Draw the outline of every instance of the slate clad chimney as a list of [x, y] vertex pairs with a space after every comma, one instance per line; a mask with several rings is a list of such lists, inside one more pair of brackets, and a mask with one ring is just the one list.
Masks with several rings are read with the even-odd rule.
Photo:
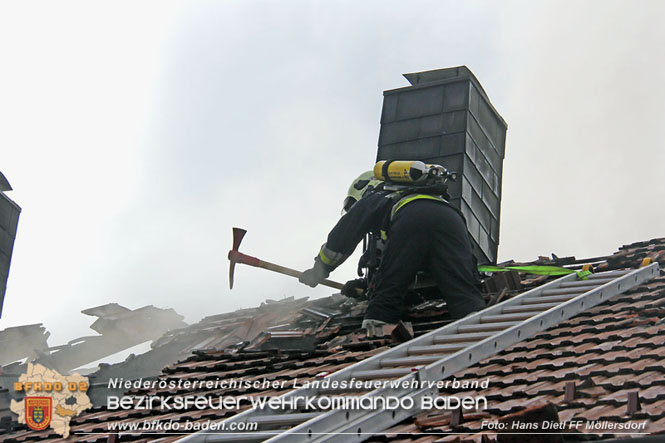
[[464, 214], [478, 262], [496, 262], [499, 239], [499, 232], [502, 167], [505, 150], [506, 123], [493, 107], [479, 82], [466, 66], [404, 74], [412, 86], [385, 91], [381, 120], [377, 160], [419, 160], [429, 163], [439, 164], [459, 173], [458, 179], [450, 185], [451, 203]]
[[12, 189], [9, 183], [0, 171], [0, 318], [2, 314], [2, 309], [5, 293], [13, 247], [16, 235], [18, 220], [21, 208], [5, 195], [5, 191], [11, 191]]

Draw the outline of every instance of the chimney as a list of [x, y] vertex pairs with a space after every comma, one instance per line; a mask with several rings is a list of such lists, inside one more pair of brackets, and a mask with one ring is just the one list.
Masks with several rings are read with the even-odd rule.
[[385, 91], [381, 120], [377, 160], [420, 160], [426, 163], [440, 164], [452, 171], [458, 172], [458, 180], [449, 184], [452, 205], [460, 210], [465, 217], [475, 254], [480, 263], [496, 263], [499, 238], [499, 232], [502, 168], [505, 150], [506, 123], [492, 105], [482, 87], [471, 71], [465, 66], [407, 74], [403, 74], [412, 86]]

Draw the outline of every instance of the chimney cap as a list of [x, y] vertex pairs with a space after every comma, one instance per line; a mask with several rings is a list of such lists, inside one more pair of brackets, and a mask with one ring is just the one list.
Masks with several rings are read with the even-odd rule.
[[474, 77], [472, 72], [465, 66], [459, 66], [457, 67], [446, 68], [403, 74], [403, 76], [413, 85], [415, 85], [451, 79], [460, 78]]

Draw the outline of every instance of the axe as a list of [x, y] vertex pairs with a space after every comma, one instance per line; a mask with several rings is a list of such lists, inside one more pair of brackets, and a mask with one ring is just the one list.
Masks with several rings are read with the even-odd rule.
[[[287, 275], [298, 278], [301, 276], [302, 272], [289, 268], [261, 260], [257, 258], [242, 253], [238, 251], [241, 242], [247, 231], [241, 228], [233, 227], [233, 246], [228, 255], [228, 259], [230, 260], [229, 279], [230, 288], [232, 289], [234, 280], [234, 271], [236, 263], [244, 264], [265, 269]], [[320, 284], [333, 288], [341, 290], [344, 285], [334, 281], [323, 279]]]

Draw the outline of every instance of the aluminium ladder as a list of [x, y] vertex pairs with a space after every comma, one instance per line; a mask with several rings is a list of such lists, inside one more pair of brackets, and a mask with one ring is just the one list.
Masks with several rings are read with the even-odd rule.
[[[326, 376], [325, 380], [399, 380], [398, 387], [386, 386], [367, 392], [364, 396], [393, 396], [402, 399], [410, 397], [417, 406], [423, 396], [438, 397], [437, 387], [422, 388], [422, 381], [439, 381], [507, 348], [659, 275], [658, 262], [639, 269], [611, 271], [593, 274], [582, 280], [575, 274], [570, 274], [475, 313]], [[260, 427], [255, 432], [221, 433], [202, 431], [179, 440], [185, 442], [259, 441], [318, 442], [360, 442], [422, 411], [415, 405], [412, 409], [348, 410], [343, 409], [308, 412], [288, 411], [266, 407], [262, 409], [250, 409], [222, 421], [225, 425], [256, 422]], [[313, 387], [302, 387], [284, 394], [279, 398], [320, 397], [341, 392]], [[412, 388], [414, 379], [420, 387]]]

